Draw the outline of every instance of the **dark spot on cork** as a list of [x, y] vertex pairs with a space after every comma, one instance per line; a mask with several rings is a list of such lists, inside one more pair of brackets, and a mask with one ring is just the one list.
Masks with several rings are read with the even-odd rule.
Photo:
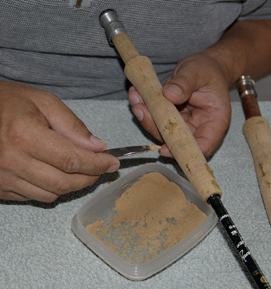
[[263, 177], [267, 175], [266, 174], [264, 171], [263, 164], [261, 163], [259, 163], [259, 167], [261, 174]]
[[269, 181], [265, 181], [265, 185], [266, 184], [268, 188], [270, 188], [270, 184], [271, 185]]
[[210, 174], [213, 178], [214, 177], [213, 170], [212, 171], [207, 163], [206, 162], [205, 166], [207, 170]]
[[211, 183], [213, 186], [219, 190], [220, 190], [220, 188], [216, 181], [214, 180], [212, 180]]
[[188, 164], [185, 165], [190, 174], [192, 175], [192, 174], [189, 168]]
[[265, 122], [261, 119], [258, 119], [256, 122], [256, 124], [263, 124]]
[[174, 129], [177, 125], [178, 124], [174, 122], [173, 123], [170, 119], [167, 124], [166, 126], [165, 124], [165, 129], [168, 130], [170, 134], [173, 134]]

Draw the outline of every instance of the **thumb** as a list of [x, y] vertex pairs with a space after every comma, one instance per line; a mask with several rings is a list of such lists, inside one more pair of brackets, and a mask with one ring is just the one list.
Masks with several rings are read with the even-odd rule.
[[89, 149], [95, 152], [100, 152], [106, 149], [107, 145], [104, 141], [95, 136], [91, 133], [83, 122], [73, 113], [71, 109], [66, 106], [59, 98], [50, 97], [47, 101], [46, 106], [43, 106], [42, 112], [50, 126], [55, 132], [64, 137], [83, 148]]
[[191, 73], [189, 68], [182, 64], [178, 64], [175, 69], [171, 78], [167, 80], [163, 87], [163, 95], [173, 103], [177, 105], [180, 105], [187, 101], [190, 97], [193, 92], [197, 89], [196, 84], [195, 80], [194, 82], [195, 77]]

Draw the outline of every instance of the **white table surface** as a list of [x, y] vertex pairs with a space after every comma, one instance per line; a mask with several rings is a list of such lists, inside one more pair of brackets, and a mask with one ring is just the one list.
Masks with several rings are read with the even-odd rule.
[[[178, 172], [175, 162], [158, 156], [155, 151], [135, 158], [123, 160], [121, 167], [117, 173], [105, 175], [92, 187], [62, 197], [52, 204], [44, 204], [36, 202], [19, 203], [0, 201], [0, 288], [63, 288], [67, 289], [78, 288], [112, 289], [129, 288], [133, 289], [146, 288], [152, 289], [177, 288], [219, 289], [254, 288], [251, 284], [245, 268], [229, 242], [228, 237], [219, 223], [208, 236], [182, 258], [161, 272], [144, 281], [129, 281], [112, 269], [78, 240], [71, 230], [71, 220], [81, 206], [94, 195], [107, 186], [112, 181], [146, 163], [158, 163]], [[244, 117], [240, 103], [234, 102], [232, 106], [233, 110], [232, 121], [228, 132], [220, 148], [209, 162], [223, 193], [223, 202], [253, 255], [270, 282], [271, 278], [271, 228], [267, 218], [260, 194], [251, 153], [242, 132]], [[71, 100], [65, 102], [86, 124], [93, 133], [107, 141], [109, 147], [115, 147], [127, 145], [150, 144], [154, 142], [149, 136], [140, 130], [131, 113], [127, 101], [111, 101]], [[270, 121], [271, 115], [271, 102], [261, 102], [260, 107], [263, 115]]]

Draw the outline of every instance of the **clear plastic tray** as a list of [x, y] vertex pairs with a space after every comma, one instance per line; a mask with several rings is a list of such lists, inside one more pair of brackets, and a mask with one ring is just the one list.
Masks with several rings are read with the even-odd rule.
[[[73, 218], [72, 223], [72, 229], [76, 236], [89, 248], [115, 270], [130, 280], [143, 280], [155, 274], [169, 265], [181, 257], [190, 250], [198, 243], [214, 228], [217, 223], [217, 218], [213, 209], [208, 205], [203, 202], [194, 189], [191, 183], [167, 168], [163, 166], [155, 164], [148, 164], [140, 167], [134, 171], [119, 179], [94, 196], [81, 207]], [[151, 172], [158, 172], [165, 176], [168, 180], [177, 184], [183, 191], [187, 200], [194, 204], [207, 215], [207, 218], [194, 230], [188, 235], [173, 246], [148, 262], [141, 264], [135, 264], [127, 262], [100, 241], [87, 230], [86, 226], [94, 222], [100, 218], [107, 218], [108, 214], [112, 213], [115, 202], [127, 188], [140, 179], [145, 174]]]

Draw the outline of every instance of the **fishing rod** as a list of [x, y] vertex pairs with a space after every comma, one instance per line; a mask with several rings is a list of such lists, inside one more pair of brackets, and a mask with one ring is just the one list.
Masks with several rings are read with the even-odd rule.
[[243, 131], [252, 153], [258, 182], [262, 198], [269, 221], [271, 225], [271, 142], [270, 125], [267, 119], [261, 116], [261, 114], [257, 99], [257, 94], [255, 88], [255, 82], [250, 77], [243, 75], [237, 83], [237, 88], [241, 101], [246, 120], [243, 126]]
[[114, 10], [106, 10], [100, 16], [100, 22], [105, 31], [109, 43], [114, 45], [125, 64], [124, 73], [140, 94], [148, 108], [165, 142], [169, 148], [177, 162], [202, 199], [213, 207], [221, 223], [226, 230], [231, 240], [259, 289], [270, 288], [267, 280], [256, 262], [253, 258], [250, 251], [246, 246], [240, 234], [221, 201], [222, 192], [213, 174], [194, 137], [174, 105], [163, 96], [162, 91], [162, 86], [157, 76], [150, 59], [144, 56], [141, 56], [133, 44]]

